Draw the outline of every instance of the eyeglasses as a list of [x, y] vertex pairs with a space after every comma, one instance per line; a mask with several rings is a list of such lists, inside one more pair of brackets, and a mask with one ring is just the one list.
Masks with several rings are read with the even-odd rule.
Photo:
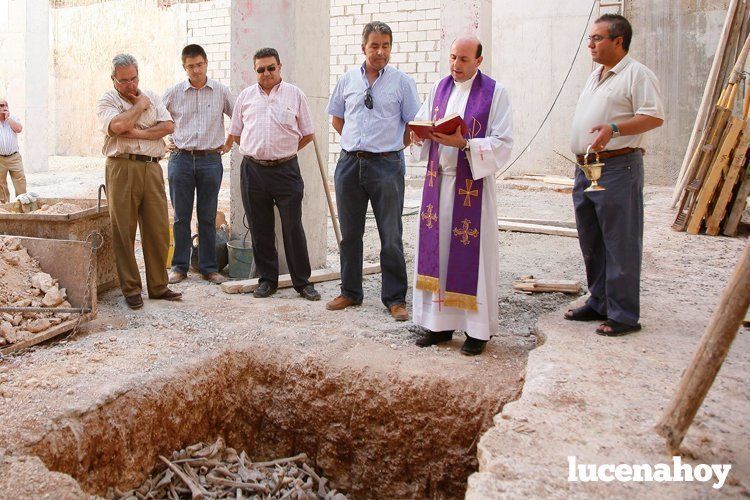
[[604, 37], [599, 35], [595, 35], [591, 36], [588, 36], [587, 39], [589, 45], [592, 41], [595, 45], [606, 39], [610, 39], [612, 40], [618, 37], [614, 36], [608, 36]]
[[129, 79], [121, 79], [113, 78], [118, 84], [122, 85], [126, 85], [138, 82], [139, 78], [137, 75], [136, 77]]
[[272, 72], [276, 71], [277, 67], [275, 64], [273, 64], [266, 67], [260, 67], [256, 69], [257, 74], [262, 74], [267, 71], [270, 73], [274, 73]]
[[200, 69], [206, 66], [206, 62], [202, 62], [198, 63], [185, 66], [184, 68], [189, 71], [191, 71], [195, 69]]
[[372, 110], [374, 105], [373, 100], [372, 94], [371, 93], [371, 89], [368, 87], [365, 91], [365, 95], [364, 104], [366, 108]]

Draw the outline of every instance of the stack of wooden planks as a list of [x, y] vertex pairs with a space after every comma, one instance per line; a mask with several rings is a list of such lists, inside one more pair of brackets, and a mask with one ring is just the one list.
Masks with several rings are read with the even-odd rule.
[[[742, 77], [750, 46], [750, 2], [746, 0], [731, 0], [720, 43], [704, 94], [704, 100], [699, 111], [675, 190], [673, 207], [679, 198], [680, 204], [672, 228], [677, 231], [686, 231], [691, 234], [697, 234], [705, 227], [706, 234], [717, 235], [721, 232], [730, 236], [735, 236], [750, 192], [750, 174], [747, 154], [750, 143], [750, 128], [747, 123], [750, 106], [750, 92], [744, 89], [744, 105], [739, 114], [735, 112], [738, 94], [742, 89]], [[721, 85], [727, 75], [728, 83], [722, 89]], [[711, 99], [720, 90], [718, 99]], [[738, 52], [740, 41], [744, 42]], [[717, 102], [712, 108], [710, 102]]]

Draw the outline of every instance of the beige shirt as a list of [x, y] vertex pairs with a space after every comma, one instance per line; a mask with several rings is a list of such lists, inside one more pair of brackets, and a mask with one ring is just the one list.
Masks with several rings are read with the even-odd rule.
[[[97, 115], [99, 119], [102, 132], [106, 135], [102, 152], [105, 156], [112, 157], [125, 153], [159, 157], [164, 156], [166, 148], [164, 139], [153, 140], [131, 139], [111, 135], [109, 128], [110, 123], [114, 117], [130, 109], [133, 105], [121, 96], [115, 89], [111, 89], [102, 96], [97, 103]], [[145, 129], [154, 126], [159, 122], [172, 121], [172, 117], [157, 94], [144, 89], [143, 93], [151, 100], [151, 104], [141, 115], [136, 123], [136, 128]]]
[[[654, 73], [641, 63], [627, 55], [600, 80], [601, 72], [604, 66], [598, 66], [589, 78], [578, 100], [572, 126], [571, 150], [575, 154], [585, 154], [588, 145], [593, 142], [597, 134], [590, 132], [593, 126], [603, 123], [619, 123], [640, 114], [664, 119], [664, 108], [657, 78]], [[643, 134], [614, 137], [606, 145], [606, 150], [614, 150], [629, 147], [637, 148], [641, 146]]]

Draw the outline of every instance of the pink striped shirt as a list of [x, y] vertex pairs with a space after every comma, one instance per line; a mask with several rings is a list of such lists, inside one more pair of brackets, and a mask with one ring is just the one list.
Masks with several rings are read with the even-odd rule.
[[233, 112], [230, 134], [240, 137], [240, 154], [262, 160], [276, 160], [285, 158], [296, 154], [299, 142], [302, 137], [315, 133], [310, 110], [305, 95], [298, 87], [282, 81], [267, 94], [261, 88], [259, 84], [252, 85], [243, 90], [238, 97]]

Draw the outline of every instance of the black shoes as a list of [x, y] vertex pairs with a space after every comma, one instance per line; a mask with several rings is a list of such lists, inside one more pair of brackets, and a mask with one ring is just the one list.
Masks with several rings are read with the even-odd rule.
[[144, 304], [141, 294], [139, 294], [127, 297], [125, 297], [125, 301], [127, 305], [130, 309], [136, 310], [142, 308]]
[[273, 286], [267, 281], [262, 281], [253, 293], [253, 296], [257, 298], [266, 298], [272, 295], [276, 292], [277, 288]]
[[299, 293], [302, 297], [308, 300], [313, 301], [317, 301], [321, 299], [321, 295], [317, 292], [312, 284], [309, 284], [303, 288]]
[[423, 335], [416, 341], [416, 345], [420, 347], [426, 347], [449, 341], [451, 340], [454, 332], [453, 330], [441, 331], [433, 331], [425, 329]]
[[475, 356], [480, 354], [484, 351], [487, 341], [473, 338], [466, 335], [466, 339], [460, 351], [463, 354], [469, 356]]

